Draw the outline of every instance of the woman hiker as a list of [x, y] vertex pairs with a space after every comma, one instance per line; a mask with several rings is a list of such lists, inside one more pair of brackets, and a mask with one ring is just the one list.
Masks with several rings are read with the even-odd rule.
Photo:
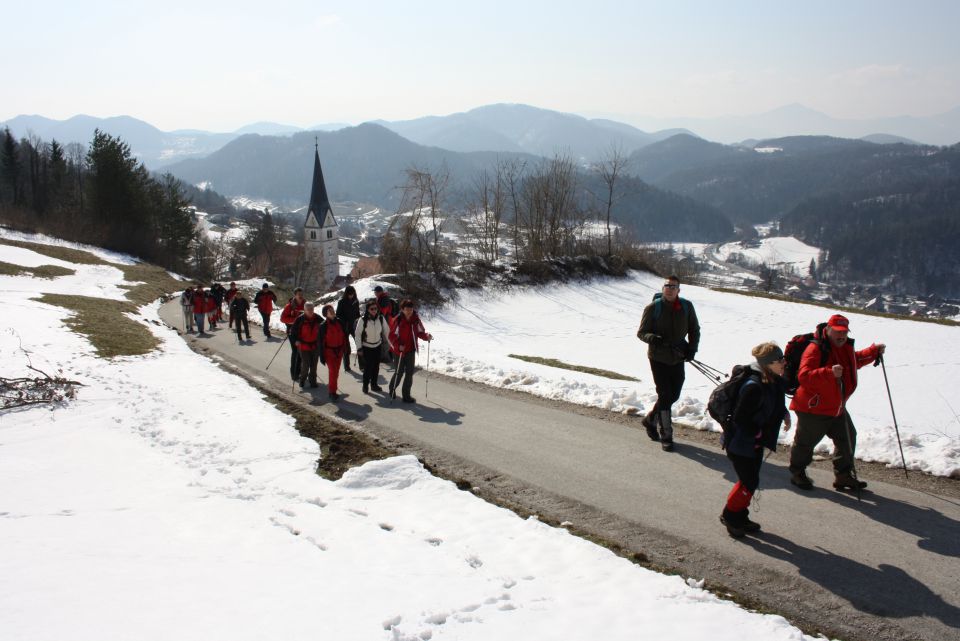
[[785, 364], [782, 350], [774, 343], [768, 341], [753, 348], [752, 353], [755, 361], [748, 366], [751, 371], [748, 377], [741, 385], [731, 420], [732, 432], [723, 434], [723, 445], [736, 473], [738, 480], [729, 494], [720, 519], [732, 537], [741, 539], [746, 533], [760, 531], [760, 525], [749, 519], [749, 507], [751, 500], [759, 485], [759, 474], [763, 462], [764, 448], [776, 451], [781, 422], [787, 432], [791, 426], [791, 418], [784, 401], [786, 385], [782, 377]]
[[396, 389], [400, 384], [402, 378], [402, 402], [407, 403], [414, 403], [416, 399], [411, 396], [412, 380], [415, 369], [415, 358], [418, 351], [418, 339], [432, 341], [432, 335], [426, 332], [411, 299], [404, 299], [400, 304], [400, 313], [391, 322], [390, 341], [391, 351], [398, 356], [398, 363], [389, 387], [390, 396], [395, 399]]
[[369, 389], [376, 392], [384, 391], [378, 384], [380, 361], [381, 345], [389, 342], [389, 333], [387, 323], [379, 310], [379, 305], [376, 299], [369, 299], [367, 303], [363, 316], [358, 320], [354, 335], [355, 343], [362, 352], [363, 368], [362, 391], [367, 394]]
[[343, 354], [347, 348], [349, 332], [343, 320], [337, 317], [333, 306], [328, 304], [322, 308], [323, 323], [320, 325], [318, 347], [320, 363], [327, 366], [328, 372], [328, 390], [330, 401], [339, 401], [338, 386], [338, 380]]

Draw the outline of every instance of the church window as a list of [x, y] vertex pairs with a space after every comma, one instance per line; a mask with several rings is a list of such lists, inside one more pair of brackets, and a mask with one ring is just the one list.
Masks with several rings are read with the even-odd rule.
[[311, 231], [310, 234], [310, 239], [312, 240], [316, 240], [316, 231]]
[[327, 239], [332, 239], [333, 237], [333, 231], [331, 230], [327, 230]]

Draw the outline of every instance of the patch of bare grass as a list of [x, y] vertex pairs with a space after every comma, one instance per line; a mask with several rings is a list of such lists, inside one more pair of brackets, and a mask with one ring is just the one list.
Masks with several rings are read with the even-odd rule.
[[509, 357], [524, 361], [567, 370], [581, 372], [614, 380], [618, 380], [639, 382], [639, 379], [630, 376], [607, 370], [585, 366], [566, 363], [557, 359], [513, 354], [508, 354]]
[[44, 294], [36, 299], [72, 311], [73, 315], [65, 320], [65, 324], [73, 330], [87, 337], [101, 358], [109, 358], [147, 354], [157, 347], [158, 341], [145, 325], [129, 318], [125, 314], [136, 312], [137, 306], [130, 302], [83, 296], [56, 294]]
[[66, 247], [21, 241], [4, 238], [0, 240], [0, 244], [4, 244], [27, 249], [46, 256], [78, 264], [108, 264], [107, 262], [91, 253], [86, 251]]

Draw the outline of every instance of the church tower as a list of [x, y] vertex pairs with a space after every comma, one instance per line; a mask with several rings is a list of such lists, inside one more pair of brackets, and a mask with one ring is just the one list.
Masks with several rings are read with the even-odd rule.
[[311, 193], [304, 229], [304, 265], [302, 281], [303, 292], [309, 299], [318, 292], [322, 293], [331, 287], [339, 272], [338, 225], [334, 217], [327, 193], [319, 160], [318, 147], [315, 147], [315, 160]]

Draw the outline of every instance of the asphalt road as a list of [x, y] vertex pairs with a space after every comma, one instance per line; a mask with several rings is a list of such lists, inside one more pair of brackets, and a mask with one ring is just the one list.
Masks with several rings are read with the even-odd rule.
[[[325, 386], [304, 392], [290, 386], [288, 346], [284, 346], [268, 371], [264, 368], [281, 343], [277, 337], [268, 342], [252, 323], [253, 342], [238, 344], [235, 335], [222, 328], [209, 337], [184, 336], [193, 347], [241, 370], [262, 385], [312, 407], [315, 411], [408, 446], [430, 464], [470, 483], [481, 493], [572, 524], [576, 528], [618, 543], [625, 551], [642, 553], [654, 565], [706, 580], [707, 586], [722, 592], [725, 587], [756, 608], [782, 614], [809, 632], [820, 631], [845, 639], [918, 639], [946, 641], [960, 637], [960, 501], [874, 481], [859, 501], [855, 496], [831, 490], [831, 474], [810, 468], [817, 490], [804, 494], [790, 485], [784, 467], [768, 462], [762, 474], [760, 499], [751, 509], [751, 517], [763, 525], [762, 535], [731, 540], [717, 519], [735, 477], [722, 451], [678, 438], [675, 453], [664, 453], [638, 429], [564, 410], [544, 401], [436, 376], [429, 379], [427, 399], [425, 372], [417, 372], [412, 394], [419, 399], [412, 407], [376, 394], [363, 395], [358, 377], [341, 373], [341, 401], [328, 403]], [[180, 308], [174, 300], [161, 307], [161, 318], [172, 328], [181, 328]]]

